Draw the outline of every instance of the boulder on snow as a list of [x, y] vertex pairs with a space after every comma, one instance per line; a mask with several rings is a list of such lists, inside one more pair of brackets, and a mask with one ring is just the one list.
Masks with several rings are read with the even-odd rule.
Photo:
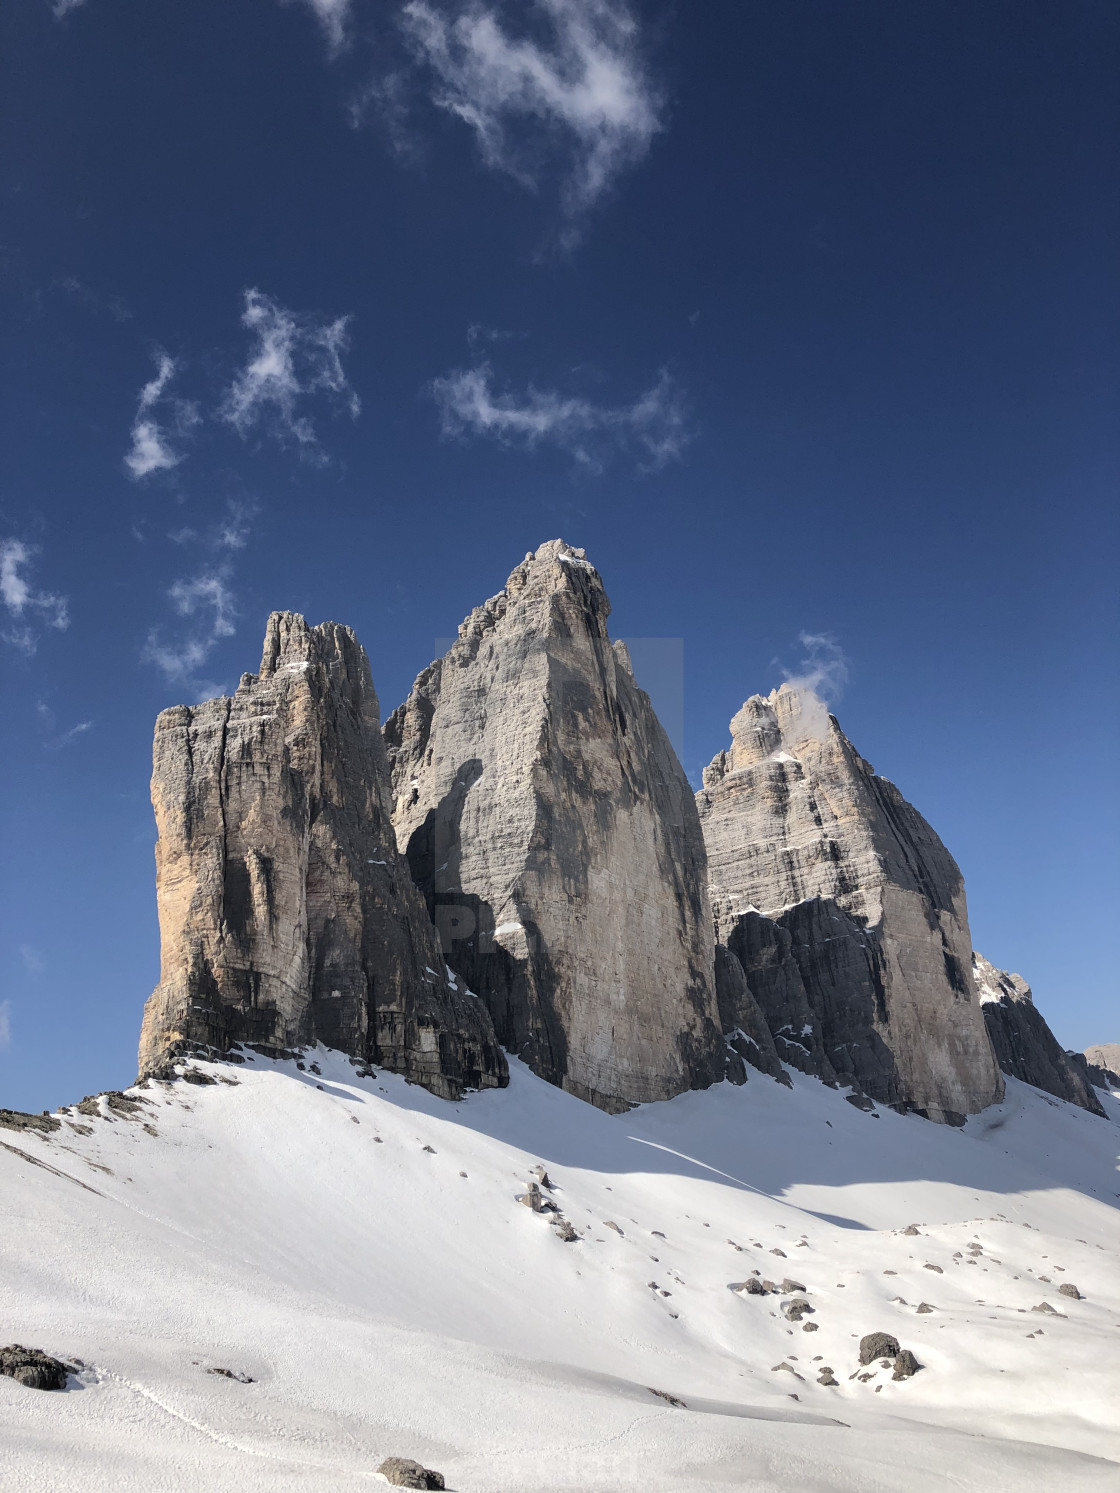
[[38, 1349], [13, 1344], [0, 1349], [0, 1374], [11, 1378], [28, 1387], [43, 1390], [59, 1390], [66, 1388], [67, 1374], [73, 1371], [68, 1365]]
[[913, 1376], [921, 1367], [912, 1351], [908, 1349], [902, 1349], [894, 1360], [892, 1380], [903, 1380]]
[[789, 1322], [800, 1322], [804, 1316], [814, 1313], [814, 1309], [805, 1297], [796, 1297], [783, 1306], [783, 1314]]
[[917, 1314], [931, 1314], [935, 1309], [932, 1305], [926, 1302], [921, 1302], [916, 1309]]
[[408, 1458], [391, 1457], [384, 1460], [376, 1470], [392, 1485], [403, 1488], [429, 1490], [442, 1490], [446, 1487], [444, 1477], [440, 1473], [423, 1467], [420, 1463]]
[[31, 1114], [0, 1108], [0, 1127], [18, 1131], [36, 1131], [46, 1135], [61, 1128], [61, 1123], [58, 1119], [48, 1114]]
[[790, 1293], [805, 1292], [807, 1288], [804, 1284], [787, 1277], [781, 1282], [781, 1290], [783, 1294]]
[[893, 1359], [901, 1352], [898, 1340], [891, 1334], [880, 1332], [874, 1332], [863, 1337], [860, 1342], [859, 1359], [860, 1364], [865, 1366], [879, 1359], [886, 1357]]
[[1073, 1283], [1067, 1282], [1059, 1286], [1059, 1293], [1072, 1299], [1079, 1300], [1084, 1299], [1078, 1288]]
[[753, 1276], [741, 1281], [730, 1283], [728, 1288], [734, 1292], [747, 1295], [762, 1296], [769, 1294], [765, 1287], [759, 1278]]

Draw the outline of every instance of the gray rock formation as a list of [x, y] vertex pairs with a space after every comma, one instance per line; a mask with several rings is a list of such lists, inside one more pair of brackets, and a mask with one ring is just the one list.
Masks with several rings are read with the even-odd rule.
[[27, 1387], [42, 1390], [60, 1390], [66, 1388], [67, 1374], [76, 1371], [70, 1366], [38, 1349], [13, 1344], [0, 1349], [0, 1375], [6, 1376]]
[[732, 1049], [750, 1065], [789, 1086], [789, 1080], [785, 1073], [764, 1015], [748, 985], [742, 966], [735, 954], [720, 943], [715, 948], [715, 977], [720, 1020], [725, 1037]]
[[1034, 1004], [1031, 989], [1019, 975], [999, 970], [981, 955], [973, 953], [973, 971], [984, 1017], [999, 1065], [1003, 1072], [1103, 1117], [1104, 1112], [1087, 1073], [1076, 1060], [1080, 1055], [1067, 1054], [1060, 1046]]
[[850, 1084], [879, 1101], [953, 1123], [1001, 1099], [1003, 1088], [972, 981], [970, 938], [961, 872], [928, 824], [855, 750], [813, 693], [784, 686], [768, 697], [751, 697], [731, 723], [732, 745], [707, 768], [698, 803], [709, 859], [710, 891], [718, 938], [736, 955], [785, 1061], [823, 1078]]
[[447, 962], [486, 1000], [502, 1043], [548, 1080], [610, 1111], [661, 1098], [722, 1078], [726, 1063], [714, 986], [714, 952], [704, 850], [691, 789], [647, 698], [634, 681], [624, 646], [611, 644], [607, 630], [609, 604], [599, 576], [582, 551], [555, 540], [542, 546], [511, 573], [505, 589], [468, 616], [449, 652], [419, 675], [409, 699], [386, 722], [397, 835], [442, 935]]
[[396, 845], [391, 819], [388, 767], [368, 660], [350, 630], [328, 622], [312, 629], [294, 613], [274, 613], [269, 620], [259, 675], [244, 675], [234, 696], [165, 710], [156, 723], [152, 793], [159, 835], [156, 853], [162, 977], [145, 1010], [140, 1047], [140, 1074], [159, 1070], [170, 1057], [191, 1050], [222, 1052], [239, 1042], [285, 1051], [318, 1041], [406, 1076], [445, 1096], [507, 1082], [507, 1067], [484, 1006], [446, 973], [438, 937]]
[[1085, 1049], [1083, 1056], [1086, 1062], [1091, 1082], [1097, 1087], [1108, 1090], [1120, 1090], [1120, 1044], [1109, 1044], [1096, 1044]]

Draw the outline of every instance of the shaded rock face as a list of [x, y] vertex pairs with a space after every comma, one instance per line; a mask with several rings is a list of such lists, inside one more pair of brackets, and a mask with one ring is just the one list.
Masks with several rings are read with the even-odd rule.
[[368, 660], [350, 630], [329, 622], [311, 629], [297, 613], [274, 613], [269, 620], [259, 675], [244, 675], [235, 696], [163, 711], [156, 723], [152, 793], [159, 835], [156, 851], [162, 980], [146, 1006], [140, 1045], [140, 1074], [156, 1070], [172, 1055], [192, 1049], [223, 1051], [239, 1041], [287, 1050], [318, 1041], [407, 1076], [442, 1095], [507, 1082], [507, 1068], [484, 1007], [446, 973], [436, 933], [396, 846], [390, 814], [388, 767]]
[[975, 992], [963, 881], [955, 862], [925, 820], [859, 755], [814, 694], [784, 686], [767, 697], [750, 698], [731, 723], [732, 746], [712, 761], [697, 799], [709, 859], [710, 891], [718, 938], [736, 955], [786, 1062], [828, 1080], [852, 1084], [878, 1101], [952, 1123], [1002, 1098], [1003, 1086]]
[[1120, 1089], [1120, 1044], [1096, 1044], [1085, 1049], [1082, 1055], [1086, 1063], [1089, 1077], [1094, 1086], [1108, 1090]]
[[1103, 1117], [1104, 1110], [1094, 1091], [1088, 1072], [1075, 1060], [1082, 1055], [1069, 1055], [1062, 1049], [1034, 1004], [1030, 987], [1018, 975], [999, 970], [981, 955], [973, 953], [973, 970], [984, 1017], [999, 1065], [1003, 1072]]
[[789, 1080], [785, 1073], [764, 1015], [748, 984], [740, 962], [734, 953], [721, 944], [717, 944], [715, 951], [715, 973], [720, 1022], [726, 1038], [733, 1050], [748, 1063], [760, 1071], [788, 1084]]
[[449, 652], [420, 675], [407, 702], [392, 715], [384, 728], [392, 769], [397, 836], [444, 940], [445, 958], [487, 1002], [501, 1041], [543, 1077], [608, 1110], [665, 1097], [722, 1078], [726, 1057], [718, 1025], [704, 847], [691, 789], [646, 696], [635, 684], [624, 647], [611, 644], [606, 628], [609, 606], [599, 575], [582, 552], [557, 540], [544, 545], [513, 571], [504, 590], [468, 616]]

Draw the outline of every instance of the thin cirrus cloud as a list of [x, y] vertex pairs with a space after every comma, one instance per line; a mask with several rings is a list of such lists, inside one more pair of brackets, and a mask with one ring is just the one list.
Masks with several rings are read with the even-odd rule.
[[179, 370], [179, 365], [165, 352], [160, 350], [155, 353], [157, 371], [154, 377], [141, 388], [131, 432], [131, 446], [124, 459], [125, 466], [133, 480], [140, 480], [156, 472], [172, 470], [183, 460], [183, 455], [172, 447], [166, 425], [156, 417], [155, 411], [162, 405], [166, 407], [178, 435], [184, 436], [201, 421], [197, 407], [192, 401], [168, 397], [165, 391]]
[[656, 470], [679, 458], [692, 437], [687, 427], [683, 394], [664, 369], [656, 382], [630, 405], [602, 406], [586, 399], [529, 386], [523, 394], [494, 392], [491, 365], [483, 363], [473, 368], [455, 371], [434, 381], [431, 388], [440, 412], [442, 434], [449, 437], [485, 436], [507, 446], [530, 450], [549, 445], [568, 452], [583, 467], [599, 472], [613, 459], [631, 457], [642, 471]]
[[568, 242], [578, 238], [577, 220], [607, 191], [622, 170], [642, 160], [661, 126], [662, 100], [646, 69], [640, 29], [627, 0], [534, 0], [528, 22], [514, 31], [507, 20], [511, 8], [475, 0], [409, 0], [398, 16], [404, 40], [436, 106], [461, 119], [473, 132], [485, 163], [533, 189], [540, 184], [543, 163], [558, 161], [563, 174], [562, 201], [569, 220]]
[[319, 22], [332, 51], [338, 51], [345, 43], [351, 7], [350, 0], [305, 0]]
[[187, 530], [173, 537], [184, 543], [200, 539], [209, 557], [194, 575], [176, 580], [166, 593], [176, 620], [170, 639], [159, 627], [150, 632], [141, 659], [158, 667], [167, 683], [190, 691], [197, 700], [216, 693], [220, 687], [199, 675], [219, 643], [235, 634], [238, 612], [233, 585], [234, 575], [231, 556], [246, 546], [255, 509], [251, 505], [231, 503], [224, 518], [218, 521], [204, 537]]
[[9, 539], [0, 543], [0, 599], [10, 619], [9, 627], [0, 634], [6, 642], [28, 655], [35, 653], [39, 636], [35, 622], [62, 632], [69, 626], [69, 610], [66, 598], [34, 588], [26, 574], [35, 550], [16, 539]]
[[327, 320], [286, 309], [254, 287], [244, 292], [243, 326], [253, 334], [254, 345], [247, 363], [226, 391], [218, 414], [244, 438], [258, 426], [283, 444], [295, 443], [301, 454], [315, 461], [324, 461], [312, 421], [302, 409], [307, 398], [323, 393], [355, 419], [360, 411], [360, 402], [349, 382], [341, 361], [348, 346], [348, 316]]

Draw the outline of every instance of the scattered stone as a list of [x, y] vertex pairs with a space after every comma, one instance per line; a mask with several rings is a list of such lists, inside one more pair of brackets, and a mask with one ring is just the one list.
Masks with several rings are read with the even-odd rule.
[[544, 1203], [540, 1189], [536, 1182], [531, 1182], [526, 1193], [518, 1197], [518, 1202], [538, 1213], [544, 1211]]
[[821, 1385], [827, 1387], [838, 1387], [838, 1383], [831, 1368], [826, 1366], [821, 1368], [817, 1382]]
[[196, 1068], [187, 1068], [180, 1075], [184, 1081], [197, 1086], [213, 1085], [217, 1082], [215, 1078]]
[[0, 1349], [0, 1375], [6, 1376], [27, 1387], [42, 1390], [60, 1390], [66, 1387], [67, 1374], [74, 1371], [73, 1367], [35, 1348], [27, 1348], [16, 1343]]
[[412, 1489], [431, 1490], [442, 1490], [446, 1487], [444, 1477], [440, 1473], [424, 1467], [413, 1459], [391, 1457], [384, 1460], [376, 1470], [390, 1485]]
[[935, 1308], [930, 1304], [923, 1301], [918, 1306], [916, 1309], [917, 1314], [929, 1314], [935, 1311]]
[[859, 1358], [860, 1364], [865, 1366], [877, 1359], [888, 1357], [894, 1359], [900, 1352], [900, 1346], [897, 1339], [892, 1335], [884, 1332], [875, 1332], [865, 1336], [860, 1340]]
[[754, 1275], [742, 1281], [730, 1283], [728, 1289], [734, 1292], [754, 1296], [762, 1296], [768, 1293], [760, 1280]]
[[780, 1294], [780, 1290], [778, 1286], [775, 1282], [764, 1278], [761, 1283], [765, 1293]]
[[805, 1292], [807, 1288], [804, 1284], [787, 1277], [782, 1281], [781, 1288], [782, 1293], [786, 1293]]
[[814, 1332], [819, 1330], [819, 1324], [812, 1322], [806, 1322], [802, 1324], [802, 1332]]
[[791, 1322], [800, 1322], [804, 1316], [813, 1314], [814, 1309], [804, 1297], [798, 1297], [784, 1304], [783, 1313], [787, 1320]]
[[1059, 1293], [1072, 1299], [1079, 1300], [1084, 1299], [1078, 1288], [1072, 1283], [1067, 1282], [1059, 1285]]
[[934, 1264], [927, 1263], [922, 1267], [939, 1274], [944, 1274], [942, 1267]]
[[866, 1113], [874, 1111], [874, 1101], [868, 1096], [863, 1094], [853, 1093], [849, 1093], [844, 1096], [846, 1101], [861, 1111]]
[[916, 1225], [910, 1224], [902, 1231], [905, 1236], [918, 1236], [920, 1231]]
[[435, 1149], [431, 1145], [427, 1144], [423, 1146], [422, 1150], [427, 1153], [432, 1154], [436, 1154]]
[[611, 1229], [621, 1236], [624, 1236], [624, 1232], [618, 1224], [612, 1221], [605, 1221], [605, 1227]]
[[543, 1165], [538, 1165], [532, 1169], [532, 1174], [537, 1177], [541, 1187], [549, 1191], [553, 1190], [554, 1185]]
[[771, 1372], [784, 1371], [788, 1371], [801, 1381], [802, 1377], [793, 1367], [790, 1363], [785, 1361], [773, 1366]]
[[1047, 1302], [1044, 1301], [1031, 1308], [1031, 1311], [1053, 1315], [1060, 1315], [1056, 1311], [1054, 1307]]
[[784, 1258], [786, 1258], [785, 1252], [776, 1247], [770, 1250], [771, 1254]]
[[908, 1349], [902, 1349], [895, 1359], [893, 1367], [892, 1380], [906, 1380], [918, 1372], [921, 1366], [916, 1359], [912, 1351]]
[[211, 1367], [206, 1371], [210, 1374], [222, 1377], [244, 1384], [251, 1384], [257, 1382], [253, 1377], [243, 1373], [236, 1372], [224, 1367]]

